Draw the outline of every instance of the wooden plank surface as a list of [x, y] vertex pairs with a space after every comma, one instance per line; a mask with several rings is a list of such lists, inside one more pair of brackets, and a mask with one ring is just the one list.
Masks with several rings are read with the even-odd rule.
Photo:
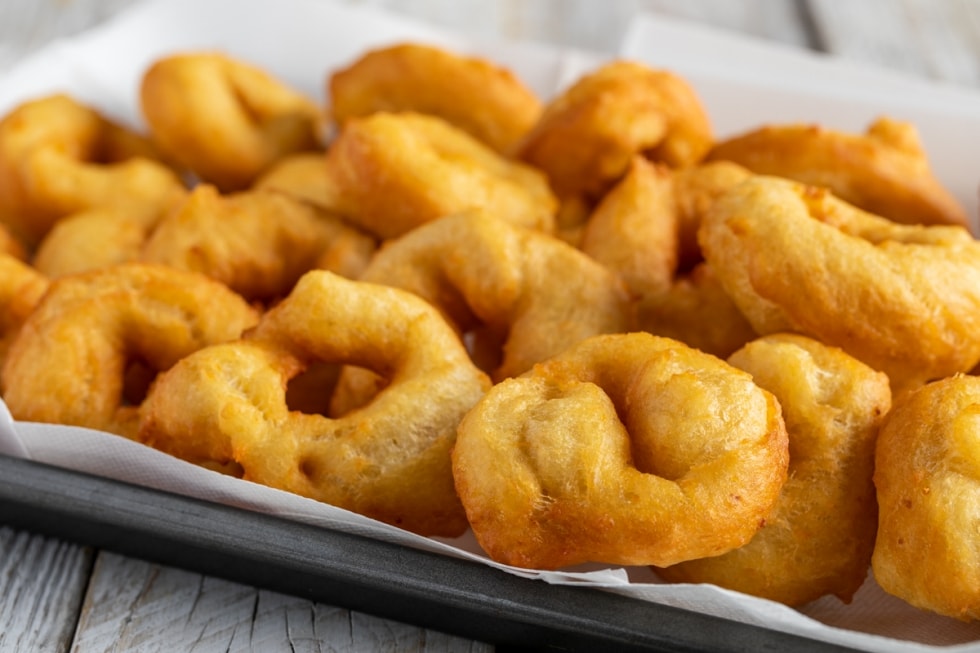
[[809, 0], [808, 7], [818, 43], [826, 50], [842, 57], [933, 79], [969, 86], [980, 86], [980, 0], [861, 0], [857, 2], [841, 2], [837, 0]]
[[88, 580], [94, 554], [93, 549], [0, 526], [0, 651], [66, 652], [71, 643], [82, 599]]
[[[131, 559], [0, 527], [0, 650], [61, 651], [105, 651], [320, 650], [467, 651], [491, 650], [487, 645], [213, 578]], [[803, 47], [817, 47], [851, 59], [957, 83], [980, 87], [980, 0], [809, 0], [805, 2], [789, 0], [498, 0], [493, 2], [446, 0], [350, 0], [352, 4], [381, 6], [477, 37], [527, 39], [546, 43], [609, 51], [615, 48], [631, 17], [638, 11], [651, 11]], [[76, 34], [132, 4], [134, 0], [4, 0], [0, 2], [0, 74], [20, 58], [63, 36]]]

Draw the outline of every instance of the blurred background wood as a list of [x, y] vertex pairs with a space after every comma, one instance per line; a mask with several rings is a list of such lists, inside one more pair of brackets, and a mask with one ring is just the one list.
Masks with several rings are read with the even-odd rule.
[[[490, 645], [117, 555], [0, 526], [0, 651], [365, 651], [491, 651]], [[827, 52], [855, 61], [967, 86], [980, 87], [980, 0], [603, 0], [347, 0], [350, 4], [376, 6], [476, 37], [524, 40], [609, 52], [615, 51], [632, 17], [642, 11], [688, 20], [771, 41]], [[135, 0], [0, 0], [0, 75], [24, 57], [59, 38], [74, 35], [111, 17]]]

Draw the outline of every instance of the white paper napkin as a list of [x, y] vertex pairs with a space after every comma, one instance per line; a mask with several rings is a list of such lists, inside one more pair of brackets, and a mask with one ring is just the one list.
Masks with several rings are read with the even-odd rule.
[[[136, 98], [139, 75], [155, 57], [180, 49], [217, 48], [262, 66], [324, 103], [327, 71], [346, 64], [368, 48], [401, 40], [423, 41], [486, 55], [512, 68], [544, 98], [610, 56], [530, 45], [474, 43], [432, 28], [372, 10], [336, 5], [324, 0], [150, 0], [91, 32], [56, 44], [23, 62], [0, 82], [0, 113], [21, 101], [45, 93], [64, 91], [134, 125], [141, 124]], [[555, 573], [514, 569], [488, 561], [470, 535], [453, 541], [423, 538], [331, 506], [210, 472], [118, 437], [86, 429], [10, 422], [5, 407], [0, 408], [0, 452], [223, 503], [283, 516], [313, 524], [477, 560], [513, 573], [557, 584], [586, 584], [631, 596], [867, 650], [883, 652], [933, 650], [920, 642], [950, 646], [947, 651], [980, 651], [980, 627], [922, 613], [884, 595], [873, 583], [867, 583], [851, 606], [843, 606], [834, 599], [820, 600], [802, 611], [710, 586], [662, 584], [648, 569], [585, 569]], [[749, 127], [772, 118], [825, 118], [830, 123], [862, 124], [889, 101], [791, 88], [741, 75], [734, 78], [696, 62], [692, 53], [690, 75], [719, 127], [725, 130]], [[960, 167], [974, 171], [949, 178], [959, 193], [975, 183], [980, 164], [980, 147], [963, 148], [980, 136], [980, 117], [923, 105], [902, 105], [907, 116], [924, 119], [929, 149], [942, 171]], [[659, 55], [629, 45], [625, 50], [642, 58], [664, 61]], [[668, 38], [673, 28], [660, 24], [657, 37]], [[679, 40], [688, 40], [690, 33], [675, 26]], [[716, 48], [710, 35], [702, 35], [707, 47]], [[752, 65], [763, 67], [765, 56]]]

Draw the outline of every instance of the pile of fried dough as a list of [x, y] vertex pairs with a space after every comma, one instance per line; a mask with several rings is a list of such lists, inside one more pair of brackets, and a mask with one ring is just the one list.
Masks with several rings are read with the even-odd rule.
[[632, 61], [610, 60], [548, 99], [538, 98], [510, 71], [478, 58], [409, 42], [368, 52], [325, 75], [326, 103], [315, 102], [255, 65], [214, 52], [183, 52], [159, 59], [145, 71], [139, 90], [145, 133], [134, 131], [64, 94], [28, 100], [0, 119], [0, 394], [17, 420], [84, 426], [117, 434], [219, 472], [320, 500], [425, 535], [456, 536], [470, 528], [489, 557], [508, 565], [549, 570], [587, 562], [651, 566], [667, 581], [715, 584], [796, 606], [830, 594], [848, 603], [870, 571], [886, 591], [922, 609], [967, 620], [980, 618], [980, 384], [971, 372], [980, 360], [980, 250], [964, 210], [934, 176], [914, 125], [881, 116], [861, 135], [801, 124], [771, 125], [719, 140], [692, 85], [675, 74]]

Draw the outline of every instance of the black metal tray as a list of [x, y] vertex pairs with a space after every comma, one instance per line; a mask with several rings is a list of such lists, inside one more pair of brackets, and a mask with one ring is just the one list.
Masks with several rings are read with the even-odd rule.
[[0, 523], [157, 562], [508, 647], [568, 651], [801, 651], [823, 652], [851, 650], [836, 645], [587, 588], [558, 586], [520, 578], [484, 565], [262, 514], [7, 456], [0, 456]]

